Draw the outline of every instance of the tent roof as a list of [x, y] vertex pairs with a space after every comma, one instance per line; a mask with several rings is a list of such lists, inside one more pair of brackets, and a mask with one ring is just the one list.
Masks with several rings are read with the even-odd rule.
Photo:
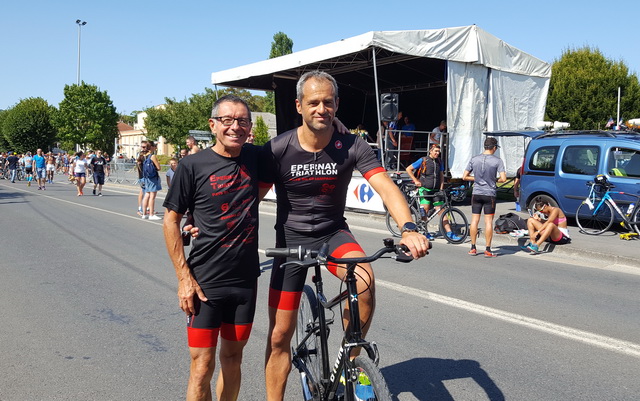
[[[373, 74], [368, 70], [373, 66], [371, 48], [376, 49], [376, 66], [392, 65], [400, 68], [395, 74], [385, 76], [385, 82], [380, 82], [380, 90], [385, 91], [399, 91], [417, 89], [423, 89], [417, 86], [444, 85], [444, 81], [434, 82], [434, 77], [441, 76], [441, 72], [431, 71], [429, 67], [441, 70], [440, 64], [424, 63], [425, 58], [481, 64], [493, 69], [524, 75], [549, 78], [551, 74], [550, 65], [508, 44], [474, 25], [469, 26], [428, 30], [400, 31], [372, 31], [364, 34], [279, 57], [226, 70], [212, 73], [212, 83], [249, 89], [272, 90], [273, 77], [296, 80], [306, 71], [318, 69], [324, 70], [335, 76], [348, 72], [353, 80], [355, 74], [370, 82]], [[359, 87], [354, 81], [353, 86]]]

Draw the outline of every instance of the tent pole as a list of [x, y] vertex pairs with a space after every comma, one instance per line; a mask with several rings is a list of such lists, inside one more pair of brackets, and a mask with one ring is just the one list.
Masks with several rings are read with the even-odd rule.
[[[378, 120], [377, 118], [378, 131], [380, 131], [382, 118], [381, 117], [380, 100], [380, 96], [378, 84], [377, 67], [375, 48], [373, 45], [371, 49], [372, 53], [373, 69], [374, 75], [375, 95], [377, 114]], [[386, 134], [387, 136], [386, 129], [384, 133], [385, 137], [381, 139], [376, 137], [377, 142], [380, 144], [379, 153], [381, 158], [381, 162], [383, 166], [386, 170], [385, 161], [385, 152], [384, 145], [387, 139]]]

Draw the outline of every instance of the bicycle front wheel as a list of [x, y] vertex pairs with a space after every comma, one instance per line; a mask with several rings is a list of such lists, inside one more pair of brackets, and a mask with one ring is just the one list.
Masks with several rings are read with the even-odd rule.
[[[401, 237], [401, 231], [396, 224], [389, 211], [387, 211], [385, 218], [386, 225], [390, 233], [395, 237]], [[410, 206], [410, 210], [413, 220], [416, 225], [420, 226], [421, 219], [421, 215], [419, 210], [417, 210], [414, 206]]]
[[349, 387], [354, 395], [353, 399], [360, 400], [392, 401], [392, 397], [387, 384], [381, 372], [371, 359], [366, 356], [357, 356], [353, 362], [356, 376], [355, 382]]
[[294, 352], [301, 362], [306, 366], [308, 373], [301, 371], [301, 382], [304, 396], [306, 400], [315, 399], [319, 392], [322, 369], [321, 365], [320, 346], [319, 339], [315, 328], [317, 324], [317, 306], [318, 302], [314, 291], [309, 285], [305, 285], [302, 292], [298, 315], [297, 324], [295, 332], [296, 346]]
[[[449, 243], [456, 244], [464, 243], [469, 234], [469, 224], [464, 213], [457, 208], [447, 208], [442, 214], [440, 218], [440, 233]], [[446, 230], [446, 226], [447, 222], [450, 226], [451, 230], [451, 235]]]
[[583, 202], [578, 208], [576, 212], [576, 221], [581, 232], [590, 235], [598, 235], [603, 233], [609, 229], [612, 226], [614, 218], [613, 209], [609, 202], [605, 201], [596, 206], [597, 209], [592, 209], [589, 204]]

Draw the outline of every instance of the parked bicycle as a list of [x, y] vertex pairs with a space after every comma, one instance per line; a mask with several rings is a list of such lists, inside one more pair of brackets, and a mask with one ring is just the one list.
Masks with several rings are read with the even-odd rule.
[[[467, 219], [462, 211], [451, 204], [451, 193], [460, 187], [448, 187], [443, 190], [432, 195], [419, 196], [417, 188], [413, 182], [409, 180], [403, 180], [398, 173], [396, 176], [396, 183], [404, 194], [409, 204], [414, 223], [416, 224], [418, 232], [426, 235], [429, 233], [428, 224], [435, 218], [439, 217], [439, 232], [449, 243], [458, 244], [463, 243], [469, 235], [469, 224]], [[444, 200], [444, 204], [438, 207], [432, 207], [429, 211], [428, 215], [423, 216], [424, 210], [420, 205], [420, 201], [425, 198], [433, 198], [440, 195]], [[395, 223], [388, 210], [385, 217], [386, 225], [391, 234], [397, 237], [401, 237], [401, 232]], [[452, 234], [448, 234], [447, 229], [449, 225]]]
[[[593, 182], [588, 182], [585, 184], [591, 187], [587, 197], [578, 208], [576, 212], [576, 220], [581, 232], [591, 235], [598, 235], [610, 229], [614, 222], [615, 217], [614, 210], [622, 219], [623, 225], [630, 231], [634, 231], [640, 235], [640, 196], [620, 191], [611, 191], [615, 186], [607, 180], [605, 175], [597, 175]], [[630, 202], [625, 214], [620, 207], [612, 197], [611, 194], [623, 195], [631, 198], [635, 198], [635, 201]]]
[[[265, 251], [267, 257], [287, 257], [295, 260], [284, 263], [280, 268], [289, 268], [295, 266], [306, 268], [315, 268], [315, 291], [310, 285], [305, 285], [302, 293], [295, 336], [295, 344], [292, 348], [292, 364], [299, 371], [305, 401], [335, 401], [339, 400], [354, 401], [362, 399], [386, 401], [392, 399], [388, 386], [378, 367], [379, 355], [375, 342], [366, 341], [362, 337], [355, 270], [358, 264], [372, 262], [390, 253], [394, 253], [393, 258], [400, 262], [409, 262], [414, 258], [406, 254], [403, 248], [394, 244], [393, 239], [388, 238], [383, 241], [385, 246], [372, 255], [355, 258], [334, 258], [328, 254], [328, 244], [324, 244], [319, 251], [301, 248], [272, 248]], [[328, 339], [330, 331], [328, 326], [334, 322], [333, 318], [327, 319], [325, 311], [341, 305], [344, 300], [349, 304], [350, 324], [346, 327], [337, 357], [334, 363], [330, 365]], [[346, 274], [344, 280], [347, 288], [328, 302], [325, 296], [321, 272], [328, 262], [346, 265]], [[366, 353], [351, 360], [352, 349], [362, 348]], [[345, 392], [340, 392], [341, 387]]]

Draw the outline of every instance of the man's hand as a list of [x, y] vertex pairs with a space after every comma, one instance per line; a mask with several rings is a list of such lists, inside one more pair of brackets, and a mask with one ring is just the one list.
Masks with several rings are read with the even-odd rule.
[[333, 120], [333, 124], [337, 131], [341, 134], [350, 134], [350, 131], [336, 116]]
[[194, 226], [193, 224], [194, 224], [193, 216], [189, 213], [186, 218], [185, 223], [185, 224], [182, 229], [184, 231], [189, 232], [192, 238], [197, 238], [199, 235], [199, 228]]
[[201, 288], [193, 277], [189, 270], [183, 277], [179, 279], [178, 288], [178, 295], [180, 308], [185, 312], [187, 316], [193, 316], [196, 312], [194, 302], [194, 296], [197, 296], [203, 302], [207, 302], [208, 300]]
[[404, 232], [400, 241], [400, 243], [408, 247], [414, 259], [420, 258], [428, 254], [428, 251], [430, 247], [429, 242], [425, 236], [417, 232]]
[[422, 185], [420, 181], [418, 180], [414, 180], [414, 183], [416, 187], [421, 187]]

